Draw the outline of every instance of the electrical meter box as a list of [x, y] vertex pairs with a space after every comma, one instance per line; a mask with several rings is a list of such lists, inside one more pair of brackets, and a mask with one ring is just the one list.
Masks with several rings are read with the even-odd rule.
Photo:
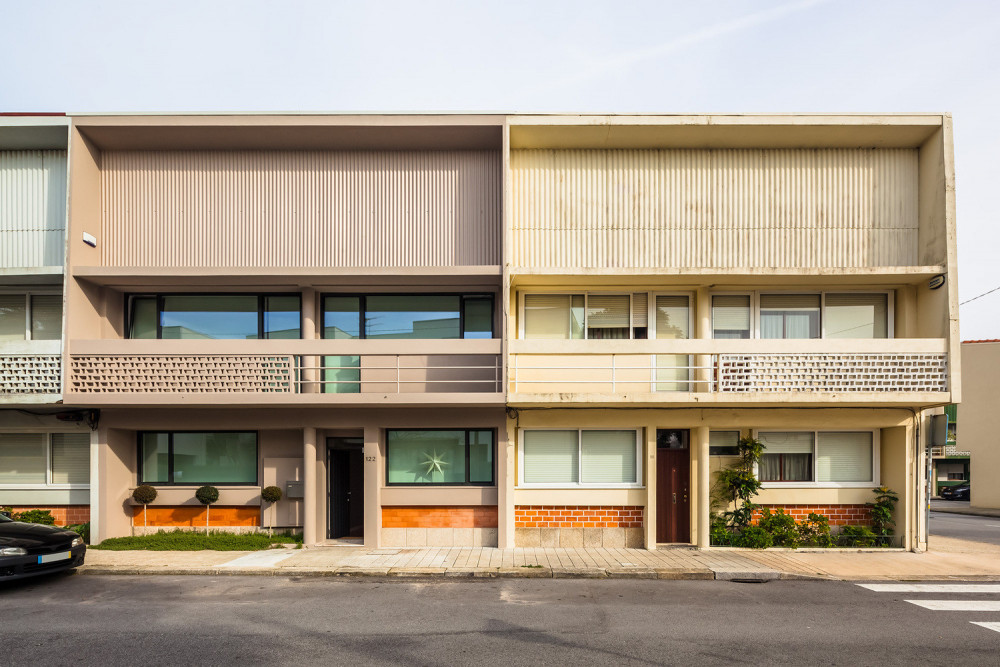
[[300, 481], [286, 481], [286, 491], [285, 496], [289, 499], [300, 499], [304, 498], [304, 482]]

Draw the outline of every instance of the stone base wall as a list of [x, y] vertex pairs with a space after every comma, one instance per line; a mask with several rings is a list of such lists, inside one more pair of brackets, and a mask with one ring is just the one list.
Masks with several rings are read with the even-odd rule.
[[16, 513], [31, 510], [47, 510], [51, 513], [55, 520], [55, 524], [59, 526], [82, 524], [90, 521], [90, 509], [89, 505], [67, 505], [63, 506], [12, 506], [12, 511]]
[[382, 527], [381, 532], [381, 547], [496, 547], [498, 543], [498, 533], [496, 527], [465, 527], [461, 528], [439, 527]]
[[644, 548], [643, 528], [631, 527], [629, 528], [515, 528], [515, 547], [602, 548]]
[[[787, 504], [789, 505], [760, 505], [774, 512], [778, 509], [784, 509], [785, 513], [790, 515], [798, 522], [805, 521], [810, 513], [822, 514], [828, 518], [830, 527], [845, 526], [871, 526], [870, 511], [864, 504], [841, 504], [817, 505]], [[759, 512], [754, 517], [754, 524], [759, 518]]]
[[644, 546], [643, 524], [644, 508], [640, 506], [534, 506], [524, 505], [515, 507], [515, 543], [516, 547], [607, 548], [640, 548]]

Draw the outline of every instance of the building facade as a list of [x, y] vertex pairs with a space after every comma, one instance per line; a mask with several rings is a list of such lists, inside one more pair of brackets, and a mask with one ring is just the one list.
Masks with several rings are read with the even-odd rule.
[[979, 508], [1000, 509], [1000, 491], [992, 481], [1000, 468], [1000, 448], [996, 444], [992, 429], [992, 411], [998, 407], [1000, 387], [997, 377], [997, 370], [1000, 366], [1000, 340], [984, 340], [964, 341], [961, 345], [962, 362], [969, 371], [966, 380], [967, 393], [960, 408], [961, 418], [961, 438], [956, 437], [959, 449], [968, 451], [969, 457], [970, 506]]
[[[837, 526], [863, 522], [872, 487], [885, 483], [901, 494], [896, 526], [907, 548], [924, 548], [925, 411], [959, 400], [953, 176], [950, 116], [921, 114], [870, 116], [305, 115], [72, 116], [68, 126], [68, 196], [61, 401], [90, 420], [90, 515], [95, 539], [181, 525], [205, 525], [195, 488], [212, 483], [221, 493], [210, 523], [235, 530], [267, 525], [301, 528], [308, 544], [347, 537], [371, 546], [708, 546], [712, 474], [729, 461], [739, 436], [753, 434], [765, 442], [760, 503], [799, 514], [820, 510]], [[158, 488], [158, 499], [146, 508], [130, 503], [131, 490], [143, 482]], [[261, 488], [281, 486], [286, 496], [272, 507], [261, 502]]]

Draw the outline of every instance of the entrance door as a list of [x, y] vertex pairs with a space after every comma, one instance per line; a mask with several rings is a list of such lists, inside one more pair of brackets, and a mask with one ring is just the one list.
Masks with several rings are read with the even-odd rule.
[[690, 529], [689, 484], [690, 476], [689, 431], [676, 429], [657, 429], [656, 514], [656, 539], [658, 543], [687, 543], [691, 542]]
[[329, 438], [327, 442], [329, 483], [328, 488], [329, 500], [328, 515], [329, 519], [328, 538], [357, 537], [364, 537], [364, 485], [363, 442], [362, 438]]

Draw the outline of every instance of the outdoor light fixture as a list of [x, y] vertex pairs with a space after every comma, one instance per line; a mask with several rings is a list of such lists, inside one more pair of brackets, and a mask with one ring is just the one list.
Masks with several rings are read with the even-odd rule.
[[97, 244], [97, 240], [95, 236], [87, 232], [83, 232], [83, 239], [84, 243], [92, 247], [96, 248]]
[[944, 274], [938, 274], [929, 280], [928, 286], [930, 290], [935, 290], [941, 287], [945, 282], [946, 278]]

